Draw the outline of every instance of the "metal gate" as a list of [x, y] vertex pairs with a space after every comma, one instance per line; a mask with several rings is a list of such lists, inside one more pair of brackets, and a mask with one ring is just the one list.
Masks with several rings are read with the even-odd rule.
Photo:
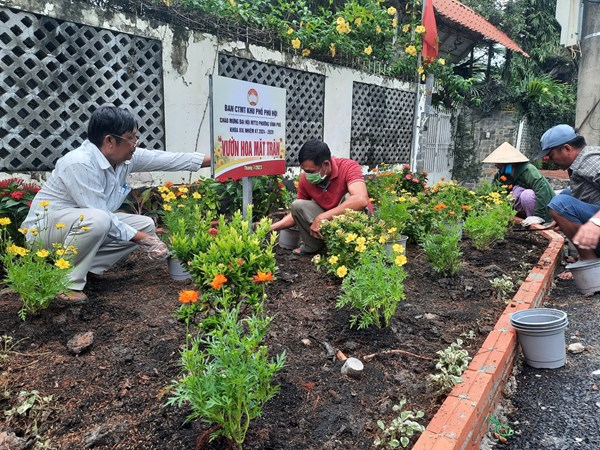
[[428, 172], [428, 183], [432, 184], [443, 179], [449, 181], [452, 177], [453, 158], [452, 151], [451, 113], [440, 109], [433, 109], [431, 113], [427, 114], [422, 140], [421, 146], [423, 165], [423, 170]]

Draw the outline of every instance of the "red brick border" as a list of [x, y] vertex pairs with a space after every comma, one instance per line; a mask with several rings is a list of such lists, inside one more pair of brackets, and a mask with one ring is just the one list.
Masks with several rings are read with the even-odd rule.
[[548, 247], [515, 295], [490, 333], [462, 376], [464, 382], [455, 386], [414, 446], [412, 450], [477, 450], [482, 439], [488, 429], [488, 416], [495, 408], [500, 400], [503, 389], [512, 371], [517, 354], [517, 344], [516, 333], [510, 325], [509, 315], [516, 311], [539, 306], [552, 284], [555, 271], [559, 263], [564, 240], [562, 236], [553, 231], [539, 231], [549, 242]]

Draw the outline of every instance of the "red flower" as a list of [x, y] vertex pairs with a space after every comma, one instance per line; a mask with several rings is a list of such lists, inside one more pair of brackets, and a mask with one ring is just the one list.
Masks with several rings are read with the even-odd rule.
[[253, 281], [254, 283], [258, 283], [270, 281], [273, 281], [273, 276], [271, 271], [267, 272], [263, 272], [259, 270], [256, 275], [253, 276]]
[[198, 301], [199, 295], [197, 291], [193, 290], [182, 290], [179, 294], [179, 301], [184, 304], [195, 303]]
[[507, 177], [503, 175], [501, 177], [500, 175], [500, 180], [504, 182], [505, 181], [507, 181]]
[[213, 227], [209, 229], [208, 232], [210, 235], [215, 236], [218, 234], [218, 229]]
[[411, 180], [412, 178], [413, 177], [409, 174], [408, 173], [405, 177], [406, 180]]
[[25, 194], [25, 191], [15, 191], [10, 194], [10, 197], [16, 200], [20, 200]]

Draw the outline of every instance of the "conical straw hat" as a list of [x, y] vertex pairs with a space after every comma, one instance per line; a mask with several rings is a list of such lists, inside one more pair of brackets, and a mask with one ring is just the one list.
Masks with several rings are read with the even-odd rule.
[[483, 160], [483, 163], [498, 164], [518, 163], [523, 162], [527, 162], [530, 160], [510, 144], [507, 142], [505, 142], [497, 148], [489, 155]]

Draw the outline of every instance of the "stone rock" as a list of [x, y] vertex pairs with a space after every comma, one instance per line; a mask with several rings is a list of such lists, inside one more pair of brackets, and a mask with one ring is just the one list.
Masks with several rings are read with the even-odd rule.
[[75, 355], [78, 355], [86, 351], [90, 348], [93, 343], [94, 339], [94, 333], [90, 331], [89, 332], [79, 333], [72, 337], [67, 343], [67, 347], [70, 352]]
[[592, 376], [599, 377], [600, 377], [600, 369], [598, 370], [596, 370], [592, 372]]
[[0, 450], [21, 450], [26, 447], [26, 443], [24, 439], [17, 437], [14, 433], [10, 432], [2, 431], [0, 434]]
[[575, 343], [568, 345], [568, 347], [567, 348], [570, 353], [577, 354], [582, 353], [587, 348], [580, 343]]

